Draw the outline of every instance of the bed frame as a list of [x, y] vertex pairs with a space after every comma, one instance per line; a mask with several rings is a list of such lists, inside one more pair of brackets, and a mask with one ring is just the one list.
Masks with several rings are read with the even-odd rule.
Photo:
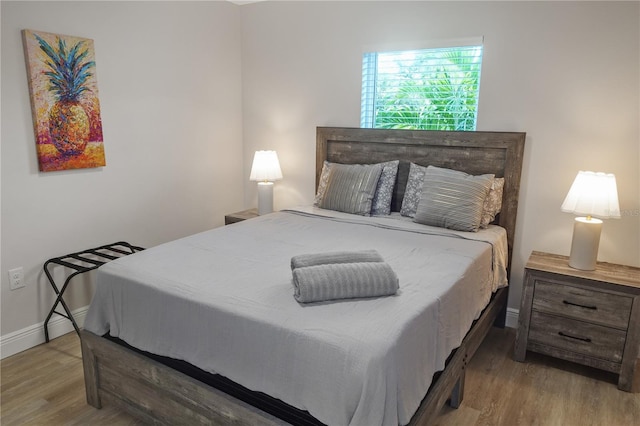
[[[282, 418], [293, 424], [309, 423], [308, 419], [298, 418], [294, 407], [278, 417], [268, 413], [279, 413], [280, 408], [272, 409], [268, 400], [260, 404], [248, 403], [219, 389], [181, 372], [132, 348], [83, 330], [81, 336], [87, 403], [99, 409], [103, 403], [114, 404], [151, 424], [200, 424], [265, 425], [288, 424]], [[505, 177], [502, 210], [495, 222], [507, 230], [510, 263], [513, 247], [525, 134], [513, 132], [447, 132], [318, 127], [317, 132], [316, 180], [317, 186], [324, 161], [354, 164], [375, 163], [397, 159], [401, 160], [391, 210], [399, 212], [408, 175], [409, 162], [451, 168], [473, 174], [493, 173], [498, 177]], [[443, 371], [436, 374], [428, 392], [411, 421], [411, 425], [431, 424], [448, 398], [452, 407], [458, 407], [462, 400], [466, 366], [494, 323], [503, 325], [506, 312], [507, 288], [497, 290], [489, 304], [467, 334], [460, 347], [451, 354]]]

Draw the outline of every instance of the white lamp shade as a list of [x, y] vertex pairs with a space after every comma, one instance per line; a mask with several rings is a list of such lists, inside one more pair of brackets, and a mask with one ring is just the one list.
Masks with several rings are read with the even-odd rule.
[[250, 181], [257, 181], [270, 182], [282, 179], [282, 174], [276, 151], [266, 151], [262, 150], [260, 151], [256, 151], [254, 157], [250, 177]]
[[616, 181], [614, 175], [599, 172], [579, 171], [561, 207], [561, 211], [580, 215], [593, 216], [603, 219], [616, 218], [620, 218], [620, 212]]

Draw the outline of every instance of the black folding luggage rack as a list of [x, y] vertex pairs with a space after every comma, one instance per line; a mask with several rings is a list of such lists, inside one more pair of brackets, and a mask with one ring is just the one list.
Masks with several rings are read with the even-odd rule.
[[[44, 330], [46, 342], [49, 342], [48, 323], [54, 312], [70, 320], [79, 336], [79, 329], [72, 315], [70, 310], [64, 300], [63, 295], [71, 279], [78, 274], [85, 273], [95, 269], [115, 259], [135, 253], [144, 250], [144, 248], [132, 245], [126, 242], [117, 242], [115, 243], [106, 245], [50, 259], [45, 262], [43, 268], [48, 279], [57, 296], [55, 301], [44, 323]], [[75, 270], [66, 279], [61, 289], [58, 288], [49, 270], [49, 264], [57, 264]], [[66, 314], [56, 311], [58, 304], [62, 304]]]

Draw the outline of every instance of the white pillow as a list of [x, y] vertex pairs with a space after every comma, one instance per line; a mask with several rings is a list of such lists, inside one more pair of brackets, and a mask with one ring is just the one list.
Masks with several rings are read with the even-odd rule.
[[497, 214], [501, 211], [503, 192], [505, 182], [504, 178], [494, 178], [490, 191], [486, 198], [484, 203], [482, 216], [480, 224], [480, 228], [485, 229], [492, 222], [493, 222]]

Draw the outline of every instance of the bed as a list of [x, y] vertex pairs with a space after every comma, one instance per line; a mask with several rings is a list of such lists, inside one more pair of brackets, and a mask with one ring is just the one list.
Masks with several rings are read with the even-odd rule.
[[[317, 129], [316, 184], [321, 186], [325, 161], [342, 164], [376, 164], [398, 159], [399, 163], [390, 203], [391, 215], [366, 217], [309, 206], [278, 212], [224, 228], [219, 228], [156, 247], [112, 263], [98, 273], [98, 288], [81, 334], [88, 404], [99, 408], [103, 402], [118, 404], [148, 422], [202, 424], [428, 424], [448, 398], [455, 407], [462, 401], [465, 367], [493, 323], [504, 321], [507, 293], [508, 265], [512, 249], [525, 133], [404, 131], [321, 127]], [[501, 212], [487, 229], [473, 233], [420, 224], [399, 215], [407, 182], [412, 177], [410, 163], [464, 171], [472, 175], [492, 174], [505, 178]], [[355, 250], [375, 247], [397, 273], [401, 289], [395, 296], [301, 304], [293, 299], [288, 259], [299, 253], [334, 249]]]

